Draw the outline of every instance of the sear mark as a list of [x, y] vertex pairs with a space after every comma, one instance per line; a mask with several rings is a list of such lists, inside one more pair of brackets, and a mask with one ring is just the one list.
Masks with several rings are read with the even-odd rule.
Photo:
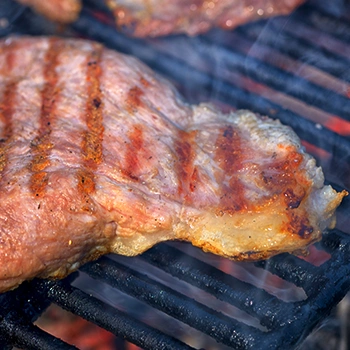
[[40, 197], [44, 192], [48, 182], [48, 174], [44, 171], [50, 164], [49, 157], [50, 151], [54, 146], [50, 138], [53, 117], [54, 117], [60, 91], [57, 87], [58, 77], [56, 70], [58, 63], [58, 57], [62, 48], [62, 42], [55, 38], [52, 38], [44, 59], [44, 77], [45, 83], [41, 93], [41, 97], [42, 101], [40, 117], [40, 124], [37, 137], [31, 142], [32, 160], [29, 166], [29, 170], [33, 173], [30, 182], [30, 187], [33, 194]]
[[124, 175], [131, 179], [131, 180], [138, 181], [139, 177], [138, 176], [139, 171], [142, 165], [142, 161], [140, 159], [140, 153], [144, 152], [144, 141], [143, 130], [141, 125], [134, 125], [132, 129], [128, 134], [129, 142], [125, 143], [126, 148], [125, 153], [125, 164], [121, 171]]
[[[238, 176], [240, 170], [243, 166], [242, 160], [243, 154], [241, 144], [241, 137], [237, 130], [231, 125], [228, 125], [221, 130], [216, 142], [216, 150], [215, 159], [223, 172], [217, 175], [221, 178], [217, 179], [222, 183], [227, 183], [222, 185], [221, 201], [219, 211], [226, 212], [229, 214], [242, 210], [248, 207], [247, 199], [244, 194], [243, 186]], [[224, 181], [225, 176], [229, 181]]]
[[198, 175], [197, 171], [194, 167], [193, 163], [196, 155], [194, 147], [197, 131], [192, 131], [188, 132], [179, 130], [175, 142], [175, 152], [177, 160], [175, 164], [176, 166], [176, 172], [178, 180], [178, 194], [183, 195], [184, 199], [186, 203], [191, 203], [191, 194], [195, 188], [195, 183], [198, 179]]

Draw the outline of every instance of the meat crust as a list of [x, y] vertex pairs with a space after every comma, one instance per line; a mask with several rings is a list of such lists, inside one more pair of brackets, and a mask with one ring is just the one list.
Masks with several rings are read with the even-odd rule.
[[304, 151], [297, 136], [290, 128], [268, 118], [258, 116], [248, 111], [224, 114], [207, 104], [192, 106], [184, 103], [173, 87], [136, 59], [104, 48], [98, 43], [74, 39], [14, 37], [0, 41], [0, 292], [19, 286], [22, 281], [36, 277], [64, 277], [83, 263], [110, 252], [132, 256], [143, 252], [158, 242], [174, 239], [188, 241], [206, 251], [238, 260], [262, 259], [281, 252], [295, 252], [320, 239], [323, 230], [328, 226], [334, 226], [334, 212], [346, 192], [337, 193], [329, 186], [325, 186], [322, 170], [315, 165], [315, 160]]

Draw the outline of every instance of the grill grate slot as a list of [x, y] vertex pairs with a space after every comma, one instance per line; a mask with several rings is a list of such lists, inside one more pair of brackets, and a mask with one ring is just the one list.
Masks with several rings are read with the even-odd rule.
[[254, 42], [268, 46], [301, 62], [304, 62], [332, 75], [348, 82], [350, 82], [350, 73], [348, 69], [350, 61], [344, 57], [342, 57], [331, 51], [316, 45], [313, 42], [303, 38], [298, 38], [289, 33], [285, 30], [281, 31], [280, 26], [272, 20], [267, 26], [263, 23], [260, 22], [251, 24], [237, 29], [238, 33], [248, 38]]
[[115, 308], [110, 306], [103, 302], [70, 285], [66, 280], [60, 281], [43, 281], [37, 280], [32, 283], [33, 288], [40, 291], [41, 295], [63, 308], [80, 316], [89, 321], [94, 323], [118, 336], [122, 337], [145, 349], [154, 350], [162, 349], [177, 350], [193, 350], [193, 348], [142, 323], [132, 318]]
[[266, 268], [272, 273], [277, 275], [283, 279], [295, 284], [296, 285], [303, 288], [308, 296], [312, 296], [313, 286], [316, 283], [320, 285], [320, 286], [324, 286], [325, 282], [323, 278], [319, 275], [319, 269], [313, 265], [301, 259], [295, 257], [288, 254], [281, 254], [277, 256], [272, 258], [267, 261], [262, 261], [255, 264], [260, 267]]
[[[242, 54], [232, 47], [228, 48], [225, 45], [215, 46], [215, 53], [220, 61], [220, 64], [224, 65], [228, 71], [243, 72], [248, 77], [259, 83], [266, 85], [274, 89], [285, 93], [295, 98], [303, 101], [312, 106], [315, 106], [330, 113], [334, 113], [347, 120], [350, 120], [350, 103], [348, 98], [325, 88], [319, 86], [299, 76], [298, 77], [279, 68], [273, 66], [258, 59]], [[204, 38], [200, 41], [200, 46], [207, 45], [208, 50], [212, 50], [212, 43], [217, 41], [215, 37], [209, 41]], [[219, 78], [225, 79], [224, 75]]]
[[258, 318], [261, 324], [271, 329], [278, 326], [282, 321], [276, 311], [282, 305], [287, 314], [292, 314], [293, 305], [283, 302], [272, 295], [261, 289], [254, 287], [250, 284], [242, 281], [227, 274], [218, 269], [192, 257], [184, 256], [184, 253], [175, 248], [163, 244], [155, 247], [144, 253], [142, 256], [146, 261], [169, 273], [175, 277], [185, 281], [209, 293], [218, 299], [226, 302], [238, 307], [252, 316]]
[[[14, 311], [16, 312], [10, 312], [0, 323], [0, 340], [1, 348], [7, 350], [11, 350], [13, 345], [22, 349], [36, 350], [40, 349], [51, 350], [72, 350], [77, 348], [64, 342], [57, 338], [43, 331], [39, 328], [33, 325], [21, 313]], [[10, 344], [7, 346], [4, 344]]]

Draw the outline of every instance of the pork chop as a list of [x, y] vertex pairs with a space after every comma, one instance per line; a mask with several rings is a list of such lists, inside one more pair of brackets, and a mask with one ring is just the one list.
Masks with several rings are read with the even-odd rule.
[[277, 253], [299, 251], [321, 238], [322, 231], [334, 224], [334, 212], [346, 192], [338, 193], [324, 183], [323, 173], [311, 156], [305, 153], [296, 134], [288, 127], [277, 121], [244, 110], [225, 114], [208, 104], [190, 105], [185, 103], [170, 84], [136, 59], [107, 49], [95, 42], [74, 39], [13, 37], [0, 41], [0, 292], [19, 286], [22, 281], [36, 277], [64, 277], [85, 262], [111, 252], [132, 256], [143, 252], [159, 242], [169, 240], [185, 240], [207, 251], [237, 260], [254, 260], [267, 258]]

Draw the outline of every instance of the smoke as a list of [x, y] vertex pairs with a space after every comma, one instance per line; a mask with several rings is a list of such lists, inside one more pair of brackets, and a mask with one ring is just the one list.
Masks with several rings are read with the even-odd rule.
[[4, 36], [10, 33], [11, 31], [12, 24], [22, 15], [25, 10], [26, 9], [22, 6], [21, 6], [13, 1], [7, 0], [2, 0], [0, 4], [0, 37]]

